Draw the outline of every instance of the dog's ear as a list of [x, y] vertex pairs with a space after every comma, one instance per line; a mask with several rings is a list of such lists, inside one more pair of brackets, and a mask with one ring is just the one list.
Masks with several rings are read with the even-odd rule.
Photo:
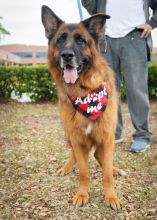
[[96, 14], [94, 15], [89, 18], [86, 18], [88, 19], [82, 21], [83, 24], [88, 31], [93, 37], [96, 41], [102, 34], [103, 28], [107, 18], [108, 20], [110, 17], [109, 15], [101, 14]]
[[44, 5], [43, 4], [42, 9], [41, 16], [42, 22], [45, 28], [45, 34], [48, 39], [53, 38], [54, 35], [60, 26], [63, 22], [50, 8]]

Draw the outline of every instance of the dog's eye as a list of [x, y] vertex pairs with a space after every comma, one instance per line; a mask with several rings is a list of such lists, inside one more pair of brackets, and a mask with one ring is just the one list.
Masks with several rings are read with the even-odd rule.
[[58, 39], [56, 43], [57, 48], [58, 47], [62, 46], [62, 44], [66, 41], [67, 37], [67, 34], [65, 33], [63, 33]]
[[86, 44], [86, 40], [83, 38], [78, 34], [76, 35], [75, 36], [75, 42], [83, 46], [87, 45]]

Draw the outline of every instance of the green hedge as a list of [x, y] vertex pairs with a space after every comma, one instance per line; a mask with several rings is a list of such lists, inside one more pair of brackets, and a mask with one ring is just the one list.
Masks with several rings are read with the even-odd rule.
[[157, 62], [156, 64], [154, 63], [150, 63], [149, 66], [149, 79], [148, 77], [149, 92], [150, 96], [154, 96], [157, 97]]
[[31, 94], [31, 99], [35, 101], [45, 100], [49, 100], [56, 101], [57, 97], [56, 92], [56, 88], [55, 83], [51, 77], [48, 71], [47, 65], [37, 65], [35, 66], [1, 66], [0, 69], [0, 96], [5, 97], [10, 97], [12, 91], [15, 91], [15, 94], [20, 98], [23, 93], [27, 93]]
[[[152, 97], [157, 97], [157, 63], [149, 63], [148, 68], [149, 75], [148, 76], [148, 84], [149, 96]], [[126, 98], [126, 92], [124, 79], [123, 79], [121, 91], [121, 94], [122, 98]]]
[[[10, 97], [13, 90], [16, 94], [16, 95], [20, 97], [23, 93], [27, 93], [31, 94], [31, 99], [35, 101], [45, 100], [49, 100], [56, 101], [57, 99], [56, 88], [55, 83], [51, 77], [48, 71], [47, 65], [38, 65], [34, 66], [0, 66], [0, 97]], [[149, 95], [157, 97], [157, 64], [150, 63], [149, 66]], [[125, 84], [124, 82], [122, 88], [121, 93], [123, 98], [125, 98]]]

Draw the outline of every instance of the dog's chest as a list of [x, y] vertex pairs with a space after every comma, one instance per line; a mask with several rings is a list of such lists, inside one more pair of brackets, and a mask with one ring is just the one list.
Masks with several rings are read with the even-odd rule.
[[92, 123], [88, 123], [85, 127], [84, 125], [84, 128], [82, 128], [83, 131], [86, 136], [90, 135], [92, 132], [93, 128], [93, 124]]

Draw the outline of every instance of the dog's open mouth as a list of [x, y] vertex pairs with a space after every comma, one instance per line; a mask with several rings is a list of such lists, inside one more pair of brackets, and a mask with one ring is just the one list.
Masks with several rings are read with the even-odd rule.
[[80, 73], [82, 69], [82, 65], [77, 66], [79, 67], [74, 67], [68, 64], [69, 65], [67, 65], [63, 68], [62, 69], [63, 73], [63, 77], [66, 83], [69, 83], [74, 84], [77, 80], [79, 76], [79, 71]]

